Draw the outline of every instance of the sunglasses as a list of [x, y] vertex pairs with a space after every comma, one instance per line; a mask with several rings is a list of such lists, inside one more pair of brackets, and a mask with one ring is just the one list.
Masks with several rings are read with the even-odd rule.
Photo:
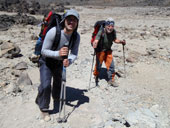
[[73, 22], [77, 22], [77, 18], [76, 17], [71, 15], [71, 16], [66, 17], [66, 20], [70, 22], [73, 21]]

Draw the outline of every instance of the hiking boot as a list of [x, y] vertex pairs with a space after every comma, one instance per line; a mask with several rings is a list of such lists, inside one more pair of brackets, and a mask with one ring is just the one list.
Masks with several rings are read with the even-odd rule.
[[51, 118], [48, 111], [41, 111], [42, 119], [47, 122], [51, 120]]
[[109, 79], [108, 83], [110, 86], [117, 87], [119, 86], [117, 82], [110, 80]]
[[34, 63], [37, 63], [39, 61], [40, 55], [38, 55], [32, 54], [31, 57], [28, 58]]

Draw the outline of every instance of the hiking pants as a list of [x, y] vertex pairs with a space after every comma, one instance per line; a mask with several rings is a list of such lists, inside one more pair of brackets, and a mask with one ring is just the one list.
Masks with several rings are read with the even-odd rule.
[[109, 80], [110, 80], [114, 81], [115, 73], [114, 61], [113, 60], [112, 52], [111, 50], [109, 51], [96, 52], [96, 63], [93, 74], [95, 75], [93, 76], [98, 76], [103, 62], [104, 60], [107, 69], [108, 79]]
[[[61, 84], [62, 76], [62, 72], [63, 66], [61, 62], [57, 64], [57, 62], [55, 66], [56, 67], [51, 67], [47, 65], [45, 60], [41, 58], [40, 59], [39, 61], [40, 65], [40, 84], [38, 90], [38, 95], [36, 101], [36, 102], [39, 106], [40, 110], [47, 109], [49, 108], [50, 100], [51, 96], [51, 92], [52, 94], [53, 99], [59, 99], [60, 95]], [[51, 84], [52, 78], [53, 76], [53, 85], [51, 88]]]

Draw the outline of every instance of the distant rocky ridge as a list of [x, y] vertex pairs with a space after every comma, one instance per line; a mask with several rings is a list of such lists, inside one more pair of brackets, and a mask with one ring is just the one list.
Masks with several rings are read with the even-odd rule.
[[31, 1], [21, 0], [0, 0], [0, 11], [16, 12], [21, 13], [39, 14], [43, 14], [43, 15], [47, 13], [48, 12], [50, 11], [48, 10], [53, 10], [59, 12], [63, 12], [65, 8], [64, 8], [63, 4], [54, 4], [56, 3], [50, 4], [41, 4], [42, 2]]
[[[169, 6], [170, 4], [170, 0], [58, 0], [58, 2], [61, 2], [65, 3], [69, 1], [70, 4], [83, 5], [93, 5], [93, 6], [95, 5], [100, 6], [104, 5], [111, 6]], [[41, 1], [45, 2], [45, 0], [38, 0]], [[52, 1], [56, 1], [54, 0], [49, 0]]]
[[48, 10], [53, 10], [57, 12], [63, 12], [66, 8], [63, 6], [70, 5], [83, 5], [101, 6], [105, 5], [106, 6], [169, 6], [170, 4], [170, 0], [125, 0], [127, 1], [123, 0], [56, 0], [32, 0], [28, 1], [24, 0], [0, 0], [0, 11], [17, 12], [21, 13], [40, 14], [44, 14], [48, 12], [50, 11]]
[[18, 0], [0, 0], [0, 11], [12, 12], [16, 12], [18, 14], [11, 16], [4, 14], [5, 15], [0, 15], [0, 20], [1, 24], [0, 27], [0, 31], [8, 30], [12, 25], [17, 24], [21, 24], [28, 25], [26, 24], [36, 25], [40, 23], [40, 21], [35, 18], [35, 17], [27, 15], [30, 14], [35, 15], [39, 14], [41, 15], [45, 15], [50, 11], [52, 10], [56, 12], [64, 12], [65, 8], [63, 4], [54, 4], [56, 3], [51, 4], [43, 5], [38, 2], [34, 1]]
[[[57, 7], [57, 11], [62, 11], [65, 5], [85, 5], [100, 6], [104, 6], [102, 5], [109, 6], [170, 6], [170, 0], [56, 0], [32, 0], [28, 1], [24, 0], [0, 0], [0, 10], [6, 10], [10, 11], [9, 7], [13, 7], [14, 10], [23, 10], [27, 12], [28, 11], [32, 11], [32, 13], [36, 13], [31, 10], [33, 9], [37, 12], [44, 12], [41, 10], [45, 10], [49, 8], [52, 9], [56, 9]], [[17, 8], [18, 7], [20, 8]]]
[[19, 14], [15, 16], [0, 15], [1, 20], [0, 31], [2, 30], [6, 30], [14, 24], [29, 24], [34, 25], [39, 23], [39, 21], [33, 17], [29, 16], [27, 16], [27, 14], [38, 15], [36, 14], [45, 15], [52, 10], [56, 12], [64, 12], [64, 10], [68, 9], [68, 7], [66, 8], [67, 5], [80, 5], [85, 6], [83, 5], [100, 6], [145, 6], [169, 6], [170, 4], [170, 0], [56, 0], [29, 0], [31, 1], [23, 0], [0, 0], [0, 11], [15, 12], [16, 12]]
[[169, 6], [170, 4], [170, 0], [56, 0], [58, 1], [54, 0], [34, 0], [36, 1], [40, 3], [40, 4], [43, 3], [48, 4], [52, 2], [53, 3], [61, 3], [65, 5], [71, 4], [72, 5], [93, 5], [93, 6], [95, 5], [99, 6], [103, 5], [116, 6]]

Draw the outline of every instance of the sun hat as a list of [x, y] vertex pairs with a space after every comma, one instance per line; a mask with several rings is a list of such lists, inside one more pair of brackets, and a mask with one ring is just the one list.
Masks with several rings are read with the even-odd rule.
[[110, 17], [106, 19], [106, 21], [105, 25], [113, 25], [114, 27], [115, 23], [113, 19], [113, 18]]

